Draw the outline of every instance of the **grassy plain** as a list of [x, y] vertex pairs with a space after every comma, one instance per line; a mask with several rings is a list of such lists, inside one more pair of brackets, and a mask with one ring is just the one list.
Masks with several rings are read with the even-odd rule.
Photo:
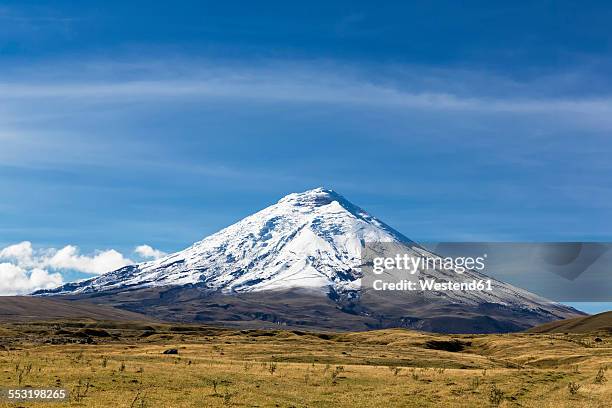
[[[610, 407], [612, 393], [612, 336], [604, 333], [574, 334], [436, 335], [398, 329], [350, 333], [314, 333], [286, 330], [238, 330], [199, 326], [127, 323], [67, 322], [8, 324], [0, 325], [0, 382], [3, 387], [63, 387], [70, 391], [70, 400], [60, 403], [0, 402], [0, 407], [226, 407], [325, 407], [334, 406], [367, 407], [555, 407]], [[169, 349], [176, 349], [179, 354], [162, 354]]]

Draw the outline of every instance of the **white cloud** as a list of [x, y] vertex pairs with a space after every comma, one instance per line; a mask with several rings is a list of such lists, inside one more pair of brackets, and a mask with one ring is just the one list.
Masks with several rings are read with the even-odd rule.
[[135, 263], [133, 261], [125, 257], [120, 253], [114, 249], [99, 252], [93, 256], [80, 255], [78, 247], [69, 245], [54, 253], [50, 258], [44, 260], [44, 264], [54, 269], [70, 269], [86, 273], [96, 274], [100, 274], [118, 269], [124, 266]]
[[0, 295], [13, 295], [29, 293], [39, 289], [47, 289], [59, 286], [64, 282], [60, 273], [50, 273], [45, 270], [36, 268], [29, 271], [11, 263], [0, 263]]
[[[61, 271], [69, 270], [92, 274], [101, 274], [115, 270], [135, 262], [114, 249], [96, 251], [90, 255], [81, 254], [79, 248], [73, 245], [68, 245], [60, 249], [52, 248], [34, 248], [30, 241], [24, 241], [0, 249], [0, 295], [8, 295], [29, 293], [35, 290], [55, 287], [63, 283]], [[137, 246], [137, 253], [150, 258], [164, 256], [163, 252], [146, 245]]]
[[28, 264], [28, 265], [32, 263], [33, 250], [31, 242], [27, 241], [22, 242], [17, 244], [11, 245], [1, 250], [0, 251], [0, 259], [7, 259], [17, 261], [21, 265]]
[[60, 249], [50, 248], [46, 248], [34, 250], [31, 242], [27, 241], [26, 241], [6, 247], [0, 250], [0, 260], [8, 261], [12, 264], [24, 269], [33, 269], [72, 270], [92, 274], [100, 274], [112, 271], [135, 262], [130, 259], [125, 257], [119, 252], [113, 249], [101, 251], [97, 251], [91, 256], [80, 254], [79, 248], [73, 245], [68, 245]]
[[148, 245], [140, 245], [135, 248], [134, 252], [143, 258], [148, 259], [158, 259], [163, 257], [167, 254], [165, 252], [155, 249]]

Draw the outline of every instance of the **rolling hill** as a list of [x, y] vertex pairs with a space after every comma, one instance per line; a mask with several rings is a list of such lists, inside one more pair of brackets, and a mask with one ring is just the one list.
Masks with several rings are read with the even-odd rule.
[[532, 333], [583, 333], [603, 331], [612, 333], [612, 311], [608, 311], [601, 313], [584, 317], [580, 317], [550, 322], [532, 328], [526, 331]]

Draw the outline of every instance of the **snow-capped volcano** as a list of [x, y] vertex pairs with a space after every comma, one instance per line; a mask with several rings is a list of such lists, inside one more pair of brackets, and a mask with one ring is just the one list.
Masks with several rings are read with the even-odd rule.
[[[362, 274], [361, 250], [365, 242], [384, 242], [398, 244], [417, 255], [436, 256], [350, 202], [332, 190], [318, 188], [301, 193], [290, 194], [274, 204], [196, 243], [184, 250], [154, 261], [128, 266], [88, 280], [67, 284], [55, 289], [36, 292], [35, 295], [91, 295], [141, 289], [172, 287], [190, 287], [223, 294], [263, 293], [270, 290], [309, 289], [339, 299], [354, 299], [364, 294], [360, 286]], [[419, 295], [422, 304], [442, 304], [473, 308], [493, 305], [515, 312], [534, 314], [543, 321], [564, 317], [576, 311], [500, 281], [491, 278], [493, 291], [425, 291]], [[459, 275], [450, 270], [433, 270], [423, 272], [423, 277], [441, 280], [468, 281], [472, 279], [489, 279], [484, 275], [471, 269]]]
[[365, 241], [411, 243], [409, 239], [353, 204], [332, 190], [319, 188], [300, 193], [289, 194], [276, 203], [194, 244], [189, 248], [157, 260], [126, 267], [82, 282], [69, 284], [48, 292], [57, 293], [76, 293], [138, 287], [199, 284], [226, 292], [245, 292], [294, 287], [349, 289], [356, 289], [359, 282], [360, 248]]

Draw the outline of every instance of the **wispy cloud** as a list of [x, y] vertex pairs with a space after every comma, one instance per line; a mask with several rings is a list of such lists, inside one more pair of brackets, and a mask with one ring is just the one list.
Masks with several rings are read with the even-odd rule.
[[[609, 166], [609, 132], [612, 128], [612, 90], [598, 84], [607, 83], [587, 70], [512, 78], [467, 68], [435, 68], [423, 66], [369, 66], [336, 61], [256, 61], [252, 63], [183, 58], [160, 60], [135, 58], [116, 61], [83, 58], [76, 62], [57, 61], [35, 66], [6, 68], [0, 82], [0, 181], [10, 196], [13, 215], [26, 210], [17, 210], [22, 196], [44, 193], [59, 214], [69, 207], [83, 213], [106, 208], [108, 218], [119, 217], [118, 224], [133, 222], [141, 215], [135, 210], [154, 203], [172, 223], [181, 217], [176, 208], [189, 208], [191, 216], [203, 217], [201, 209], [221, 194], [270, 193], [296, 191], [307, 185], [327, 184], [346, 192], [377, 192], [384, 188], [385, 196], [426, 205], [428, 219], [437, 219], [432, 202], [448, 203], [448, 186], [467, 186], [478, 191], [482, 201], [501, 198], [500, 203], [517, 208], [572, 204], [577, 208], [592, 208], [593, 196], [571, 194], [578, 185], [595, 192]], [[476, 205], [467, 190], [454, 192], [453, 203], [470, 206]], [[396, 187], [413, 184], [421, 194], [410, 200]], [[222, 209], [216, 208], [201, 225], [213, 225]], [[113, 208], [121, 202], [121, 212]]]
[[[304, 62], [291, 64], [269, 61], [249, 67], [204, 61], [182, 61], [178, 62], [179, 66], [161, 65], [157, 62], [111, 63], [105, 62], [50, 66], [45, 71], [32, 71], [30, 76], [17, 75], [0, 82], [0, 99], [8, 103], [36, 99], [46, 100], [51, 99], [61, 102], [79, 101], [102, 102], [112, 100], [120, 103], [132, 100], [171, 102], [177, 98], [219, 98], [244, 102], [255, 101], [338, 104], [433, 110], [468, 111], [487, 113], [516, 113], [520, 114], [561, 113], [599, 115], [612, 113], [612, 95], [586, 93], [585, 97], [570, 92], [566, 95], [559, 91], [568, 82], [565, 74], [531, 79], [525, 83], [476, 71], [429, 69], [425, 67], [403, 67], [379, 73], [373, 66], [367, 69], [331, 63]], [[76, 72], [73, 79], [66, 79], [65, 70]]]
[[0, 22], [18, 24], [22, 26], [27, 25], [33, 29], [39, 25], [70, 23], [81, 20], [82, 19], [58, 14], [51, 8], [40, 7], [18, 8], [4, 6], [0, 6]]
[[53, 100], [66, 103], [85, 100], [92, 102], [113, 100], [121, 104], [136, 100], [166, 102], [179, 98], [229, 99], [242, 102], [257, 101], [301, 103], [314, 103], [356, 105], [387, 108], [458, 111], [469, 111], [479, 113], [552, 114], [564, 114], [598, 116], [612, 114], [612, 97], [535, 97], [516, 95], [505, 97], [459, 95], [437, 91], [411, 91], [387, 85], [341, 79], [314, 76], [308, 79], [281, 77], [276, 73], [261, 72], [237, 77], [228, 73], [226, 77], [207, 79], [111, 80], [104, 82], [93, 80], [89, 82], [66, 82], [33, 84], [29, 83], [0, 83], [0, 99], [8, 103], [34, 99]]
[[[88, 123], [109, 121], [130, 123], [145, 112], [168, 111], [183, 103], [223, 105], [226, 113], [268, 104], [276, 109], [295, 109], [301, 112], [326, 111], [330, 109], [353, 109], [360, 112], [383, 112], [392, 116], [395, 122], [425, 114], [435, 118], [436, 127], [420, 126], [419, 132], [432, 131], [448, 135], [506, 133], [513, 127], [518, 135], [528, 131], [536, 137], [549, 139], [571, 128], [575, 132], [606, 132], [612, 129], [612, 94], [588, 92], [583, 95], [574, 93], [575, 83], [589, 78], [589, 72], [564, 73], [519, 80], [467, 69], [437, 69], [420, 66], [397, 66], [390, 68], [352, 66], [332, 61], [298, 61], [291, 63], [268, 60], [252, 65], [193, 59], [179, 59], [166, 62], [140, 60], [110, 61], [86, 59], [76, 63], [51, 62], [44, 68], [13, 72], [0, 81], [0, 140], [7, 141], [0, 157], [5, 164], [43, 168], [52, 162], [108, 166], [121, 156], [134, 167], [153, 169], [166, 166], [169, 170], [230, 179], [296, 179], [290, 172], [266, 171], [210, 159], [196, 163], [183, 160], [173, 160], [163, 151], [163, 161], [151, 153], [156, 140], [134, 137], [122, 138], [120, 152], [112, 136], [89, 137], [74, 123], [87, 118]], [[526, 161], [525, 153], [517, 152], [500, 160]], [[387, 129], [382, 129], [379, 137], [389, 138]], [[178, 111], [172, 120], [182, 121]], [[132, 130], [118, 129], [126, 134]], [[413, 134], [415, 125], [407, 131]]]

